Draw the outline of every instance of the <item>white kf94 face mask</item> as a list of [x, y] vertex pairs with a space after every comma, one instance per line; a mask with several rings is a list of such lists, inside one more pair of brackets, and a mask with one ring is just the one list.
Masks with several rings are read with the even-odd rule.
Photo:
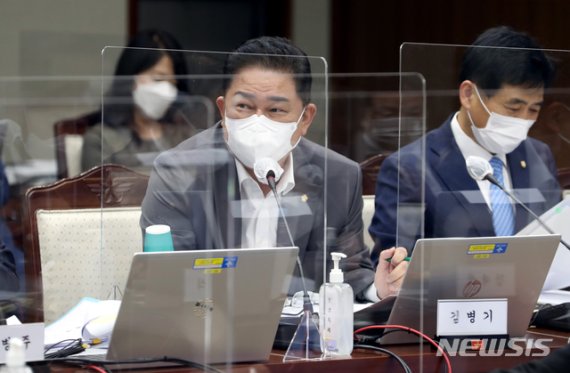
[[263, 158], [270, 158], [277, 162], [284, 157], [295, 148], [299, 141], [292, 145], [291, 140], [292, 136], [297, 128], [298, 124], [304, 113], [304, 109], [299, 118], [296, 122], [287, 122], [285, 123], [272, 120], [263, 115], [253, 115], [249, 117], [241, 119], [234, 119], [224, 116], [224, 122], [227, 132], [228, 137], [227, 142], [229, 148], [242, 164], [249, 168], [253, 169], [255, 162]]
[[161, 81], [159, 82], [153, 82], [138, 84], [133, 92], [133, 98], [134, 102], [143, 112], [149, 118], [157, 120], [163, 117], [170, 106], [177, 96], [177, 88], [171, 83], [167, 81]]
[[521, 144], [520, 143], [526, 139], [529, 130], [535, 122], [535, 120], [527, 120], [503, 115], [489, 111], [483, 102], [476, 86], [474, 86], [478, 98], [485, 110], [489, 113], [489, 117], [484, 128], [480, 128], [476, 127], [472, 119], [469, 111], [467, 111], [473, 133], [478, 143], [488, 151], [495, 154], [508, 154]]

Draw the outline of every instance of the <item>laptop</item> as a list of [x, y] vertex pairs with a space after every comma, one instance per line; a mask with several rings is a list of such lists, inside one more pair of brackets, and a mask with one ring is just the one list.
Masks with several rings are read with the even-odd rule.
[[[419, 330], [433, 338], [436, 333], [437, 300], [445, 299], [465, 299], [506, 298], [508, 302], [507, 331], [509, 337], [520, 337], [525, 335], [535, 306], [560, 240], [560, 235], [527, 236], [419, 239], [415, 245], [408, 270], [399, 294], [396, 298], [387, 323], [407, 326]], [[378, 343], [385, 344], [416, 343], [421, 341], [419, 336], [404, 332], [385, 332]]]
[[114, 327], [105, 360], [121, 361], [142, 358], [171, 357], [209, 364], [214, 363], [268, 360], [291, 279], [298, 253], [298, 247], [210, 250], [167, 252], [139, 253], [134, 255], [123, 298]]

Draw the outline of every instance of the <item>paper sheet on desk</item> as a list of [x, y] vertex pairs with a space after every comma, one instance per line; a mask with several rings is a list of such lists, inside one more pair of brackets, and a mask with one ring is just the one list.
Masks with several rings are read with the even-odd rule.
[[570, 268], [570, 252], [567, 248], [560, 244], [555, 255], [553, 262], [551, 266], [544, 284], [543, 291], [552, 290], [563, 288], [570, 286], [570, 271], [567, 269]]
[[540, 295], [537, 302], [539, 304], [543, 304], [558, 305], [558, 304], [570, 302], [570, 292], [563, 290], [549, 290], [547, 291], [543, 291]]
[[[564, 245], [560, 244], [557, 250], [555, 257], [551, 266], [544, 284], [543, 291], [558, 289], [570, 286], [570, 271], [567, 269], [570, 268], [570, 251]], [[570, 242], [570, 199], [565, 199], [539, 217], [553, 232], [561, 234], [563, 241]], [[540, 235], [549, 233], [536, 221], [534, 221], [517, 233], [517, 236], [524, 235]]]
[[[303, 307], [293, 306], [284, 306], [283, 310], [282, 311], [281, 317], [301, 317], [301, 316], [303, 312]], [[368, 307], [375, 303], [353, 303], [353, 312], [355, 313], [363, 309]], [[314, 307], [314, 312], [318, 313], [318, 306]]]
[[102, 301], [94, 298], [82, 298], [79, 303], [60, 318], [45, 328], [45, 345], [49, 346], [66, 339], [73, 339], [82, 338], [82, 328], [87, 322], [103, 314], [114, 313], [118, 312], [120, 301], [114, 300], [106, 300]]

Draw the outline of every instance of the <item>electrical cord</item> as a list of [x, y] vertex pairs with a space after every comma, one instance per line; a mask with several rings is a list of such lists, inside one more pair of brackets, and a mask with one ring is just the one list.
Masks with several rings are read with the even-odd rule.
[[357, 334], [368, 330], [379, 329], [397, 329], [415, 334], [421, 337], [427, 341], [436, 348], [444, 359], [446, 363], [446, 370], [448, 373], [452, 373], [452, 369], [451, 364], [449, 357], [443, 348], [436, 342], [431, 338], [422, 332], [412, 328], [406, 326], [400, 325], [372, 325], [355, 330], [353, 334], [356, 336]]
[[68, 344], [61, 348], [65, 348], [78, 341], [80, 341], [80, 339], [78, 338], [68, 338], [70, 339], [65, 339], [57, 342], [44, 349], [44, 353], [46, 353], [62, 344], [62, 343], [69, 342]]
[[104, 367], [102, 367], [95, 365], [92, 364], [84, 366], [84, 368], [89, 369], [96, 371], [100, 373], [110, 373], [110, 371]]
[[126, 360], [120, 360], [114, 361], [110, 360], [90, 359], [88, 357], [82, 358], [61, 358], [49, 360], [53, 362], [59, 362], [69, 364], [92, 366], [118, 365], [135, 364], [147, 364], [161, 362], [167, 362], [198, 369], [200, 369], [205, 372], [218, 373], [223, 373], [222, 371], [208, 364], [203, 364], [183, 359], [165, 356], [161, 358], [145, 358]]
[[[79, 338], [75, 339], [66, 339], [58, 342], [44, 349], [44, 358], [47, 359], [61, 358], [75, 354], [79, 353], [85, 350], [86, 346], [81, 342], [83, 341]], [[48, 353], [49, 351], [58, 347], [66, 342], [70, 342], [52, 353]]]
[[375, 346], [364, 344], [354, 344], [354, 348], [367, 349], [383, 353], [392, 357], [401, 365], [405, 373], [411, 373], [412, 371], [408, 364], [398, 355], [390, 350]]

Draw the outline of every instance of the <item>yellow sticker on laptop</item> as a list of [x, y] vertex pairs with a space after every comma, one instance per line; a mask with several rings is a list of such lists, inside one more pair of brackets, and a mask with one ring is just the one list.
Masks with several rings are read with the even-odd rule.
[[237, 267], [238, 256], [227, 256], [229, 257], [207, 258], [198, 258], [194, 260], [193, 269], [216, 269], [233, 268]]
[[496, 243], [494, 244], [483, 244], [471, 245], [469, 246], [467, 254], [474, 255], [478, 255], [480, 259], [482, 254], [502, 254], [506, 252], [508, 245], [507, 243]]

